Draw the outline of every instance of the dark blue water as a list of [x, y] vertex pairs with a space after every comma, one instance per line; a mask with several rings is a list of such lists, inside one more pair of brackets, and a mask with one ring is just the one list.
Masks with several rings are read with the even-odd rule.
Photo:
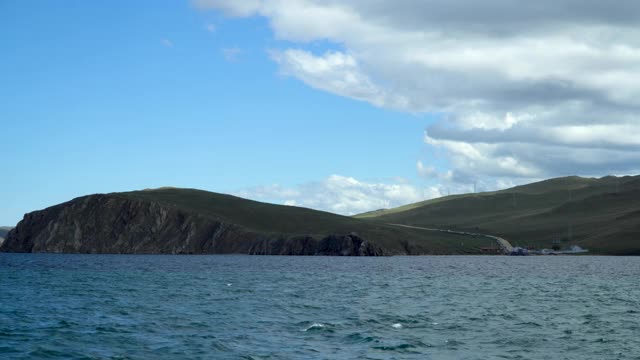
[[406, 257], [369, 258], [206, 256], [48, 255], [0, 254], [0, 358], [7, 359], [437, 359], [640, 359], [640, 258], [588, 257]]

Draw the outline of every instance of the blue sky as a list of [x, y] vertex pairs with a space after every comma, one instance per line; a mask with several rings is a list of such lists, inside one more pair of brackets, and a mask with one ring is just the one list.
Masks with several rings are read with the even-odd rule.
[[169, 186], [198, 188], [283, 204], [296, 205], [346, 214], [391, 207], [453, 193], [493, 190], [552, 177], [572, 175], [592, 176], [639, 174], [640, 168], [640, 37], [635, 26], [640, 20], [640, 2], [625, 0], [606, 5], [578, 0], [543, 0], [532, 2], [495, 0], [473, 1], [409, 0], [398, 2], [362, 0], [249, 0], [113, 1], [108, 2], [7, 0], [0, 2], [0, 127], [2, 134], [0, 197], [0, 224], [13, 225], [26, 213], [87, 194]]
[[[319, 180], [337, 174], [368, 181], [384, 182], [396, 177], [419, 181], [414, 163], [428, 151], [421, 137], [430, 117], [377, 108], [369, 104], [310, 88], [294, 78], [281, 75], [268, 50], [286, 47], [286, 42], [275, 40], [264, 18], [231, 20], [216, 11], [204, 12], [194, 9], [188, 2], [70, 1], [64, 3], [20, 0], [0, 3], [0, 44], [4, 50], [0, 62], [2, 73], [0, 123], [4, 135], [0, 161], [4, 169], [0, 189], [0, 224], [15, 225], [24, 213], [87, 194], [167, 186], [192, 187], [227, 193], [273, 184], [290, 187]], [[234, 59], [225, 59], [225, 49], [240, 49]], [[332, 47], [329, 43], [319, 42], [310, 46], [321, 51]]]

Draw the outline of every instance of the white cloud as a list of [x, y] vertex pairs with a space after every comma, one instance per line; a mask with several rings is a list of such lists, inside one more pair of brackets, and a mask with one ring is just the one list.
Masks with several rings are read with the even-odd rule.
[[290, 49], [285, 51], [272, 51], [272, 57], [280, 66], [283, 74], [296, 77], [312, 87], [355, 99], [367, 101], [377, 106], [385, 106], [394, 107], [401, 106], [405, 102], [397, 96], [391, 96], [375, 84], [363, 71], [353, 56], [339, 51], [328, 51], [322, 55], [316, 56], [307, 51], [296, 49]]
[[[196, 5], [204, 9], [219, 9], [232, 16], [261, 16], [269, 21], [275, 37], [295, 44], [284, 49], [272, 50], [271, 55], [285, 74], [299, 79], [313, 88], [371, 103], [376, 106], [412, 112], [429, 112], [442, 115], [442, 119], [427, 129], [425, 142], [446, 156], [452, 167], [449, 177], [454, 181], [473, 179], [501, 179], [508, 182], [571, 174], [596, 175], [635, 172], [640, 161], [640, 32], [636, 25], [640, 20], [640, 2], [628, 0], [608, 2], [569, 0], [544, 0], [532, 2], [488, 0], [482, 2], [429, 0], [392, 2], [377, 0], [355, 0], [347, 2], [332, 0], [272, 0], [252, 1], [198, 0]], [[328, 40], [341, 50], [313, 53], [310, 43]], [[432, 177], [436, 174], [426, 165], [417, 171]]]
[[418, 160], [416, 166], [419, 175], [423, 176], [428, 178], [438, 176], [438, 171], [432, 166], [428, 166], [424, 165], [422, 161]]
[[393, 183], [383, 182], [364, 182], [351, 177], [332, 175], [321, 181], [302, 184], [293, 188], [286, 188], [276, 185], [251, 188], [236, 192], [235, 195], [256, 200], [306, 207], [347, 215], [350, 215], [383, 208], [390, 208], [442, 196], [441, 190], [436, 187], [419, 187], [404, 181], [398, 181]]

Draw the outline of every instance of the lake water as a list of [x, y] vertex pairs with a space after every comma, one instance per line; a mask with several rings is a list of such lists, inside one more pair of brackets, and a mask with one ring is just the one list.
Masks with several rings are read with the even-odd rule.
[[164, 256], [19, 254], [0, 254], [0, 359], [416, 359], [640, 359], [640, 258], [618, 257], [507, 257], [502, 256], [346, 258], [332, 257]]

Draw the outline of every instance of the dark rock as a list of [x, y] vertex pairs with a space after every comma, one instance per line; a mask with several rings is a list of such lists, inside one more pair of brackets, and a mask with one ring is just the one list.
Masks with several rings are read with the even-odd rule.
[[273, 239], [265, 238], [260, 238], [253, 244], [249, 250], [249, 254], [260, 255], [318, 255], [341, 256], [382, 256], [387, 255], [383, 249], [353, 234], [348, 235], [330, 235], [320, 239], [309, 236], [302, 237], [282, 238]]
[[375, 246], [354, 234], [348, 235], [331, 235], [322, 239], [319, 245], [317, 254], [322, 255], [360, 256], [379, 256], [384, 255], [384, 251], [380, 248]]

